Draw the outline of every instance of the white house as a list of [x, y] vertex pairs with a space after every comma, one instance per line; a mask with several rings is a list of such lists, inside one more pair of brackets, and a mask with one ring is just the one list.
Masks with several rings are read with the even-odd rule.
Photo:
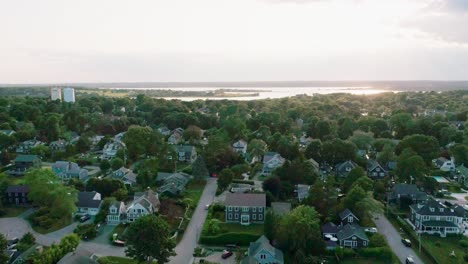
[[273, 152], [269, 152], [264, 155], [263, 161], [263, 165], [262, 174], [267, 175], [271, 174], [271, 172], [277, 168], [281, 167], [285, 162], [285, 160], [280, 154]]
[[248, 145], [246, 141], [242, 139], [241, 139], [234, 143], [233, 142], [232, 148], [233, 146], [234, 151], [241, 154], [246, 154], [247, 150], [247, 145]]
[[78, 195], [77, 209], [78, 209], [76, 213], [78, 215], [97, 215], [101, 206], [102, 202], [100, 193], [94, 191], [92, 192], [79, 192]]
[[115, 157], [116, 157], [117, 153], [119, 149], [122, 149], [122, 145], [118, 142], [117, 141], [113, 141], [113, 142], [107, 142], [103, 149], [103, 154], [101, 158], [104, 159], [109, 159], [109, 160]]
[[440, 158], [433, 160], [434, 165], [443, 171], [454, 171], [455, 169], [455, 164], [453, 158], [451, 159], [450, 160], [444, 157], [440, 157]]
[[133, 202], [132, 202], [127, 206], [122, 202], [116, 202], [112, 204], [109, 208], [107, 219], [107, 223], [110, 225], [117, 225], [120, 223], [124, 223], [133, 222], [139, 218], [146, 215], [158, 213], [160, 205], [159, 197], [157, 193], [148, 188], [147, 191], [140, 193], [135, 193]]

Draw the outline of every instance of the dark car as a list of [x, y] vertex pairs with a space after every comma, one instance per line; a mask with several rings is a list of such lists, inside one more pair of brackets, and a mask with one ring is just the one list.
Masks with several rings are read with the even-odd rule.
[[222, 255], [222, 259], [226, 259], [233, 255], [233, 252], [231, 251], [224, 250]]
[[411, 241], [408, 239], [402, 239], [402, 243], [407, 247], [411, 247]]
[[89, 215], [85, 215], [81, 217], [80, 217], [79, 221], [82, 222], [84, 222], [90, 219], [91, 217]]

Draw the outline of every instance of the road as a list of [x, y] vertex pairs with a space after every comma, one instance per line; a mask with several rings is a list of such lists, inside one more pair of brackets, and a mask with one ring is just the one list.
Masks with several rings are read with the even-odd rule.
[[207, 211], [204, 206], [213, 202], [215, 196], [217, 185], [216, 178], [208, 178], [206, 186], [201, 197], [197, 207], [188, 226], [180, 243], [176, 246], [175, 251], [177, 255], [171, 258], [169, 264], [192, 263], [194, 249], [197, 245], [198, 240], [204, 223], [207, 215]]
[[[374, 221], [376, 225], [379, 232], [385, 236], [387, 240], [389, 245], [397, 256], [401, 263], [405, 263], [406, 257], [410, 255], [412, 256], [416, 264], [422, 264], [424, 263], [410, 247], [406, 247], [401, 241], [401, 237], [399, 233], [384, 215], [378, 215], [378, 219]], [[414, 249], [418, 245], [413, 245]]]

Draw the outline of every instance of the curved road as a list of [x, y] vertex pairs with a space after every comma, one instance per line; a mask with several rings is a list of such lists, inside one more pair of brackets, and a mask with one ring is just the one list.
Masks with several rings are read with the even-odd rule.
[[[399, 233], [393, 226], [385, 216], [381, 214], [379, 214], [377, 219], [373, 219], [379, 232], [385, 236], [389, 245], [393, 251], [397, 256], [401, 263], [405, 263], [407, 256], [412, 255], [416, 264], [422, 264], [424, 263], [413, 250], [411, 247], [406, 247], [401, 241], [401, 237]], [[415, 248], [419, 245], [413, 245]]]
[[175, 248], [176, 256], [172, 257], [169, 263], [173, 264], [188, 263], [192, 263], [194, 249], [197, 245], [198, 240], [204, 223], [207, 215], [207, 211], [204, 206], [213, 202], [215, 195], [217, 187], [217, 182], [215, 178], [209, 178], [206, 185], [197, 207], [187, 228], [182, 239]]

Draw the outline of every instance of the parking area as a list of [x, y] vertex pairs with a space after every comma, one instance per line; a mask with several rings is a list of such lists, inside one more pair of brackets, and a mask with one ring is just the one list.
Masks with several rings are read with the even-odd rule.
[[222, 252], [215, 252], [209, 256], [201, 258], [195, 258], [195, 263], [204, 263], [199, 261], [202, 260], [204, 260], [215, 263], [228, 264], [236, 264], [235, 254], [234, 256], [234, 254], [228, 258], [226, 259], [222, 259]]

